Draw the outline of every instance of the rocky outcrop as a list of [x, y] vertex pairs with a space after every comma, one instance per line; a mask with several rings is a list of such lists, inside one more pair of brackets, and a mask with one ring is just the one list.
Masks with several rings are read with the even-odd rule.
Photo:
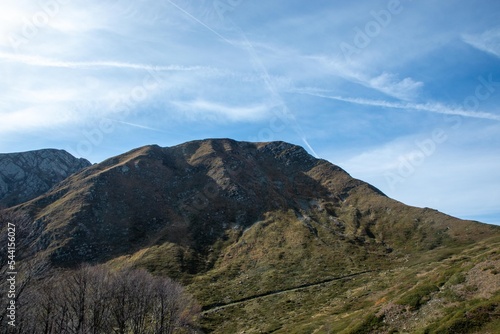
[[37, 197], [43, 194], [49, 190], [55, 185], [65, 179], [69, 176], [91, 165], [90, 161], [80, 158], [76, 158], [64, 150], [45, 149], [41, 150], [18, 153], [0, 154], [0, 207], [10, 207], [27, 201]]

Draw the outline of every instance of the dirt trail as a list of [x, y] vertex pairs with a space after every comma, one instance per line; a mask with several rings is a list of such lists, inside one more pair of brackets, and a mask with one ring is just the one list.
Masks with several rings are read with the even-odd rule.
[[216, 303], [204, 306], [202, 314], [210, 313], [229, 307], [241, 304], [247, 302], [266, 297], [278, 295], [296, 291], [321, 285], [327, 283], [340, 280], [353, 278], [361, 275], [378, 271], [376, 270], [368, 270], [360, 272], [342, 276], [323, 280], [318, 282], [305, 284], [287, 289], [270, 291], [252, 296], [247, 297], [227, 303]]

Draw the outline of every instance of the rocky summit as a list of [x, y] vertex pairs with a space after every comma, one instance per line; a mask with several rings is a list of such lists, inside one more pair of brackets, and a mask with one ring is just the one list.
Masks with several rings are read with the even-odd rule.
[[90, 162], [84, 159], [77, 159], [67, 152], [63, 150], [47, 149], [18, 153], [0, 154], [0, 207], [4, 206], [9, 207], [25, 202], [45, 193], [56, 184], [68, 177], [70, 175], [82, 169], [91, 165]]
[[[313, 158], [303, 148], [282, 142], [262, 143], [248, 143], [229, 140], [208, 140], [192, 142], [173, 147], [146, 146], [107, 160], [70, 177], [43, 196], [24, 205], [37, 220], [44, 222], [57, 244], [53, 258], [54, 262], [71, 264], [87, 261], [101, 261], [136, 250], [142, 247], [166, 242], [193, 250], [197, 256], [207, 256], [215, 243], [229, 231], [246, 229], [265, 217], [266, 213], [291, 211], [305, 220], [308, 212], [314, 209], [339, 206], [352, 194], [362, 190], [368, 196], [386, 198], [381, 192], [365, 183], [351, 178], [346, 172], [326, 161]], [[201, 270], [198, 265], [188, 267], [195, 271]], [[65, 241], [70, 232], [71, 240]]]
[[11, 210], [29, 215], [40, 233], [32, 245], [56, 267], [76, 267], [83, 263], [102, 263], [112, 268], [144, 268], [155, 275], [172, 277], [186, 286], [204, 308], [199, 326], [204, 333], [379, 333], [401, 332], [452, 333], [462, 327], [466, 333], [495, 331], [499, 325], [500, 286], [497, 274], [500, 270], [500, 227], [458, 219], [428, 208], [411, 207], [390, 198], [371, 185], [351, 177], [347, 172], [325, 160], [313, 158], [302, 147], [282, 142], [254, 143], [222, 139], [211, 139], [190, 142], [173, 147], [145, 146], [86, 168], [62, 181], [46, 193]]

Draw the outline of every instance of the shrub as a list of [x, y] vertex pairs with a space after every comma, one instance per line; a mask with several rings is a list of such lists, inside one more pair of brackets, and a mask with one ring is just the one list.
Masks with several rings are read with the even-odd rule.
[[399, 299], [398, 304], [408, 306], [413, 309], [418, 309], [428, 301], [430, 294], [434, 292], [439, 291], [439, 289], [436, 285], [432, 284], [425, 284], [416, 287], [404, 295]]

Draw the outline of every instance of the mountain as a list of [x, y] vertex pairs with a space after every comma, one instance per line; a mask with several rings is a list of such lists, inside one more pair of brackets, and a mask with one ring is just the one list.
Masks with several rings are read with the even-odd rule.
[[493, 332], [500, 327], [500, 251], [500, 227], [461, 220], [431, 209], [411, 207], [389, 198], [373, 186], [353, 178], [345, 171], [327, 161], [312, 157], [301, 147], [282, 142], [257, 143], [239, 142], [227, 139], [211, 139], [190, 142], [173, 147], [145, 146], [84, 169], [65, 179], [45, 194], [13, 209], [30, 215], [41, 232], [33, 246], [57, 267], [75, 267], [82, 263], [104, 263], [113, 268], [144, 268], [153, 274], [169, 276], [182, 282], [204, 308], [201, 325], [206, 333], [388, 333], [392, 331], [446, 333], [455, 328], [466, 328], [463, 332]]
[[40, 150], [20, 153], [0, 154], [0, 207], [10, 207], [30, 200], [43, 194], [55, 185], [72, 174], [82, 169], [91, 165], [86, 159], [77, 159], [67, 152], [62, 150], [48, 149]]

